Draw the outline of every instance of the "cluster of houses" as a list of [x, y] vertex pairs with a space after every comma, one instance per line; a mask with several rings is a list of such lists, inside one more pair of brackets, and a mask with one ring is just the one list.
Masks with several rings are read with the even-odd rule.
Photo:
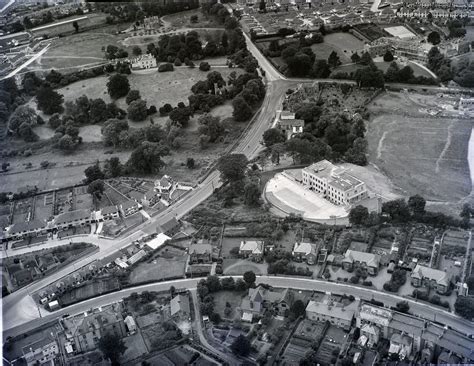
[[[78, 355], [97, 350], [100, 339], [105, 335], [113, 334], [120, 338], [136, 334], [141, 324], [140, 317], [136, 318], [127, 312], [122, 301], [97, 308], [72, 316], [63, 317], [59, 322], [60, 331], [56, 337], [47, 337], [40, 341], [31, 344], [23, 348], [23, 355], [28, 365], [45, 364], [55, 364], [53, 360], [60, 359], [63, 355], [67, 360]], [[177, 293], [165, 308], [165, 313], [171, 321], [178, 321], [184, 319], [189, 320], [191, 315], [190, 304], [188, 295], [184, 293]]]
[[[356, 341], [359, 347], [376, 348], [384, 338], [389, 341], [388, 354], [392, 355], [396, 354], [400, 360], [413, 361], [417, 353], [424, 362], [431, 363], [436, 354], [440, 363], [453, 363], [468, 362], [474, 360], [474, 341], [458, 332], [412, 316], [355, 299], [341, 299], [328, 293], [320, 298], [308, 301], [306, 305], [306, 318], [312, 321], [325, 322], [349, 331], [354, 325], [360, 330], [360, 334]], [[288, 316], [290, 308], [296, 299], [291, 289], [278, 290], [259, 286], [249, 290], [248, 295], [242, 299], [241, 308], [241, 320], [245, 322], [253, 322], [262, 317], [267, 310], [271, 311], [274, 316], [281, 317]]]
[[160, 202], [165, 206], [169, 206], [173, 193], [178, 190], [185, 191], [192, 190], [192, 187], [176, 182], [168, 176], [164, 175], [161, 179], [155, 181], [153, 189], [142, 192], [135, 190], [128, 193], [130, 199], [121, 203], [104, 207], [97, 211], [92, 211], [85, 209], [74, 210], [61, 213], [49, 221], [38, 219], [12, 224], [4, 229], [2, 242], [22, 240], [31, 237], [37, 237], [46, 235], [77, 227], [84, 227], [93, 224], [127, 217], [137, 213], [144, 207], [152, 207]]

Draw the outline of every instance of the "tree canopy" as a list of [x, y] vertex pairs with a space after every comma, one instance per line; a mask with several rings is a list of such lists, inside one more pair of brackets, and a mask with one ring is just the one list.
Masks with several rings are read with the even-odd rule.
[[243, 154], [229, 154], [221, 157], [218, 162], [217, 166], [221, 174], [222, 179], [225, 181], [233, 182], [241, 180], [245, 177], [245, 174], [248, 162], [247, 157]]

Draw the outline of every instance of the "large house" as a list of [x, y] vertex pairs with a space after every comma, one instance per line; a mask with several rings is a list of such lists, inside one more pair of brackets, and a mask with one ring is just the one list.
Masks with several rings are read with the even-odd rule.
[[245, 258], [247, 258], [257, 262], [262, 260], [264, 252], [264, 245], [263, 241], [241, 241], [241, 243], [239, 249], [239, 255]]
[[120, 212], [124, 218], [125, 217], [132, 215], [136, 213], [140, 210], [142, 206], [137, 202], [133, 201], [127, 201], [125, 202], [120, 204], [119, 207]]
[[178, 294], [173, 298], [172, 299], [170, 303], [170, 313], [171, 317], [185, 318], [189, 318], [190, 314], [190, 306], [189, 299], [187, 295]]
[[197, 243], [199, 244], [192, 244], [189, 248], [189, 262], [190, 264], [201, 263], [212, 263], [212, 258], [213, 248], [211, 244]]
[[52, 223], [52, 227], [59, 229], [68, 229], [66, 228], [91, 224], [95, 219], [90, 211], [85, 209], [81, 209], [79, 210], [69, 211], [62, 213], [55, 217]]
[[310, 189], [322, 194], [327, 200], [337, 205], [350, 205], [358, 202], [368, 197], [368, 192], [365, 183], [348, 173], [343, 169], [334, 165], [326, 160], [322, 160], [307, 167], [302, 170], [303, 184]]
[[434, 289], [440, 294], [445, 294], [449, 289], [451, 282], [451, 276], [447, 273], [443, 271], [420, 265], [417, 265], [412, 272], [411, 277], [411, 284], [415, 287], [426, 287]]
[[275, 315], [282, 316], [287, 316], [293, 301], [293, 295], [290, 289], [287, 288], [281, 292], [275, 291], [272, 289], [267, 289], [261, 286], [254, 288], [250, 288], [247, 296], [243, 299], [241, 304], [242, 320], [252, 322], [255, 316], [262, 316], [265, 310], [269, 309], [273, 310]]
[[47, 336], [39, 340], [22, 348], [23, 355], [27, 365], [29, 366], [38, 365], [56, 365], [55, 359], [59, 354], [59, 348], [57, 342], [53, 339]]
[[293, 249], [292, 254], [294, 260], [300, 262], [305, 260], [308, 265], [312, 265], [316, 263], [318, 255], [318, 245], [313, 243], [305, 242], [296, 242]]
[[302, 133], [304, 126], [304, 120], [294, 118], [296, 114], [288, 111], [277, 111], [276, 122], [276, 127], [285, 133], [287, 139], [289, 139], [295, 134]]
[[354, 301], [349, 304], [344, 305], [344, 304], [333, 300], [330, 295], [326, 295], [322, 301], [309, 301], [309, 302], [306, 308], [306, 317], [311, 320], [323, 322], [328, 321], [332, 324], [345, 329], [349, 330], [359, 305], [359, 301]]
[[373, 275], [377, 275], [380, 263], [380, 256], [376, 254], [369, 253], [351, 250], [347, 250], [342, 261], [342, 266], [344, 270], [351, 271], [357, 266], [360, 266], [361, 268], [366, 269], [368, 274]]
[[156, 59], [153, 55], [149, 54], [145, 54], [131, 60], [131, 64], [132, 70], [139, 69], [144, 69], [153, 68], [157, 67], [157, 63]]

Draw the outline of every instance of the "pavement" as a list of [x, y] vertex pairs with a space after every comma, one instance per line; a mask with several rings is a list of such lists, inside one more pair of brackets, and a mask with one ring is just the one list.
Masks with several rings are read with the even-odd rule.
[[[383, 302], [386, 307], [395, 306], [398, 301], [407, 301], [410, 306], [409, 312], [413, 315], [448, 326], [452, 329], [467, 335], [474, 335], [474, 323], [449, 312], [428, 304], [418, 302], [414, 299], [400, 296], [354, 285], [330, 282], [315, 279], [274, 276], [257, 276], [256, 284], [264, 283], [277, 287], [290, 288], [296, 290], [316, 291], [350, 295], [358, 299], [368, 300], [372, 299]], [[87, 310], [119, 301], [133, 292], [154, 291], [168, 291], [172, 285], [177, 289], [185, 288], [191, 290], [192, 294], [201, 278], [190, 278], [137, 286], [126, 289], [84, 301], [56, 311], [40, 318], [38, 314], [33, 318], [26, 322], [15, 324], [4, 317], [5, 325], [3, 336], [4, 340], [9, 336], [15, 336], [32, 330], [42, 325], [56, 320], [65, 314], [77, 314]], [[232, 276], [235, 278], [240, 276]]]

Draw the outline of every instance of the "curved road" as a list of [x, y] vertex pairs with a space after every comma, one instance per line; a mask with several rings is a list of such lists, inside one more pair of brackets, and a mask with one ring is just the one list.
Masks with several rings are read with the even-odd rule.
[[[299, 277], [257, 276], [257, 284], [265, 283], [275, 287], [285, 287], [298, 290], [329, 292], [340, 294], [352, 295], [358, 299], [369, 300], [373, 299], [384, 303], [386, 307], [395, 306], [398, 301], [407, 301], [410, 306], [410, 313], [421, 318], [440, 323], [469, 336], [474, 333], [474, 323], [468, 321], [449, 312], [428, 304], [418, 302], [410, 298], [405, 298], [395, 295], [357, 286]], [[35, 319], [4, 331], [3, 338], [14, 336], [27, 332], [43, 324], [53, 321], [66, 314], [75, 314], [118, 301], [134, 292], [151, 291], [167, 291], [173, 285], [176, 289], [185, 288], [193, 291], [196, 287], [201, 278], [190, 278], [137, 286], [84, 301], [56, 311], [41, 318], [36, 317]], [[236, 278], [241, 276], [232, 276]]]
[[[28, 326], [37, 322], [38, 312], [30, 294], [69, 274], [95, 260], [103, 258], [126, 246], [145, 235], [156, 231], [156, 227], [168, 221], [173, 217], [180, 218], [186, 214], [210, 196], [221, 184], [218, 171], [214, 169], [193, 191], [155, 217], [137, 227], [135, 232], [123, 238], [116, 240], [103, 239], [92, 236], [86, 240], [99, 245], [99, 251], [81, 260], [62, 269], [54, 274], [36, 282], [11, 294], [2, 300], [4, 329], [10, 329], [19, 325]], [[259, 113], [254, 122], [233, 152], [245, 154], [249, 159], [255, 157], [262, 148], [260, 143], [264, 131], [270, 127], [274, 118], [275, 112], [279, 107], [286, 90], [302, 82], [311, 83], [319, 81], [356, 84], [352, 81], [344, 80], [316, 79], [289, 79], [280, 74], [260, 52], [247, 35], [245, 35], [247, 46], [266, 73], [267, 89], [266, 95]], [[434, 318], [435, 313], [444, 314], [437, 317], [437, 321], [446, 318], [446, 324], [452, 325], [454, 329], [463, 329], [467, 332], [472, 332], [473, 326], [451, 314], [447, 315], [440, 309], [432, 308], [428, 314]], [[302, 283], [300, 279], [286, 279], [281, 283], [275, 283], [276, 286], [283, 286], [286, 282], [290, 288], [295, 288], [295, 284]], [[370, 291], [380, 297], [394, 296], [370, 290], [349, 287], [347, 293], [355, 289], [359, 292]], [[397, 84], [396, 87], [401, 87], [440, 90], [438, 87], [420, 86]], [[330, 290], [340, 285], [325, 282], [325, 288]], [[106, 295], [105, 299], [114, 299], [123, 292]], [[94, 303], [97, 299], [84, 302], [83, 304]], [[72, 306], [62, 312], [74, 311]], [[431, 309], [428, 305], [423, 305], [423, 309]], [[154, 288], [160, 284], [148, 285]], [[308, 282], [304, 282], [305, 286], [309, 286]], [[77, 307], [83, 306], [81, 302]], [[315, 286], [313, 281], [310, 285]], [[116, 300], [106, 300], [111, 302]]]

